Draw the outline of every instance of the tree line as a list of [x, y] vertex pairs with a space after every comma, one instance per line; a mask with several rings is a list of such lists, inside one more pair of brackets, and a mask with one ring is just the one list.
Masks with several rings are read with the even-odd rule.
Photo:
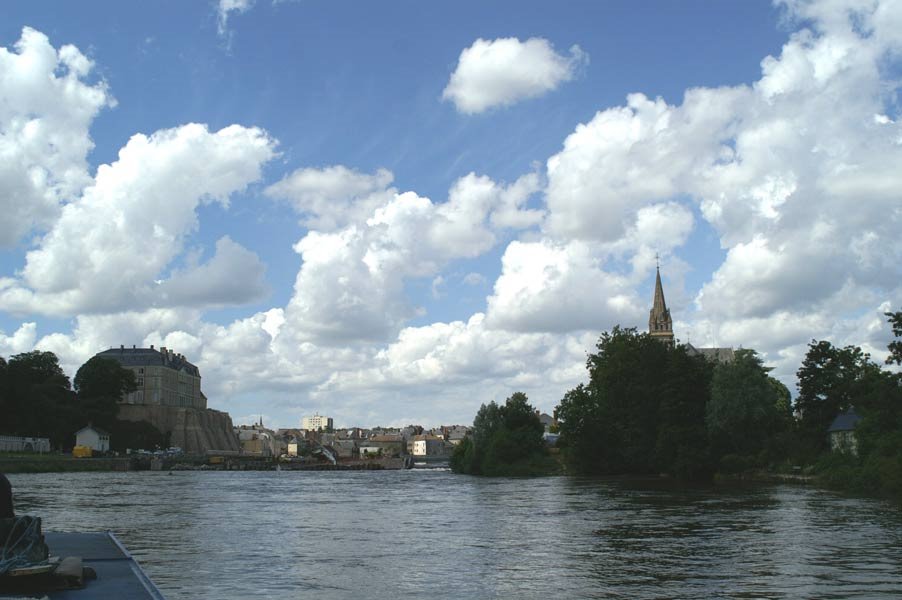
[[[881, 491], [902, 497], [902, 374], [883, 369], [857, 346], [836, 347], [829, 342], [813, 340], [798, 371], [798, 392], [794, 405], [788, 389], [774, 378], [754, 350], [737, 350], [731, 362], [712, 362], [681, 345], [669, 346], [633, 329], [616, 328], [601, 335], [594, 353], [587, 358], [588, 381], [567, 392], [555, 409], [561, 461], [570, 472], [593, 474], [669, 475], [688, 480], [709, 480], [716, 474], [731, 474], [757, 469], [789, 469], [794, 465], [812, 465], [828, 482], [847, 487]], [[537, 416], [524, 395], [517, 392], [503, 406], [484, 404], [475, 419], [472, 435], [456, 449], [451, 467], [458, 472], [489, 475], [515, 472], [525, 464], [539, 465], [547, 454]], [[858, 455], [829, 453], [828, 429], [836, 416], [852, 408], [862, 418], [854, 431], [858, 441]], [[886, 313], [896, 339], [889, 344], [890, 355], [885, 363], [902, 365], [902, 312]], [[511, 470], [508, 464], [522, 466]]]
[[134, 373], [113, 360], [94, 357], [79, 368], [73, 381], [66, 376], [55, 354], [48, 351], [32, 351], [11, 356], [8, 360], [0, 358], [0, 435], [49, 438], [52, 447], [61, 450], [70, 450], [74, 445], [76, 432], [89, 423], [110, 433], [111, 449], [123, 451], [127, 448], [145, 448], [164, 447], [168, 445], [167, 437], [149, 423], [118, 420], [119, 399], [137, 389]]

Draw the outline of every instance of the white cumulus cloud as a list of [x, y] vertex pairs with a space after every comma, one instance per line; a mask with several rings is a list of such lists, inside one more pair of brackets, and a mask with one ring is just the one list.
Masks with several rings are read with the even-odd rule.
[[56, 51], [45, 34], [25, 26], [12, 51], [0, 46], [0, 191], [0, 247], [12, 246], [33, 229], [44, 230], [59, 216], [60, 206], [72, 200], [91, 182], [86, 157], [94, 146], [89, 133], [90, 124], [101, 109], [116, 104], [104, 82], [87, 83], [95, 64], [72, 45], [66, 45]]
[[588, 62], [588, 55], [575, 45], [570, 48], [569, 56], [557, 53], [549, 41], [542, 38], [532, 38], [522, 41], [516, 38], [499, 38], [491, 41], [480, 38], [461, 52], [457, 66], [443, 92], [443, 99], [452, 101], [459, 112], [470, 114], [483, 112], [497, 106], [508, 106], [524, 99], [537, 97], [555, 89], [561, 84], [574, 78], [579, 68]]

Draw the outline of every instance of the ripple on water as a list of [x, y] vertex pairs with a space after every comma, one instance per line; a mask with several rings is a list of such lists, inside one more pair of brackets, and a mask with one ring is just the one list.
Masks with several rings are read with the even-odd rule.
[[584, 478], [505, 479], [485, 480], [442, 471], [389, 472], [210, 472], [11, 475], [19, 511], [42, 515], [47, 531], [112, 530], [122, 539], [169, 599], [313, 596], [328, 599], [364, 594], [374, 597], [661, 598], [855, 598], [894, 598], [902, 596], [902, 515], [882, 502], [846, 498], [814, 489], [785, 486], [733, 488], [692, 487]]

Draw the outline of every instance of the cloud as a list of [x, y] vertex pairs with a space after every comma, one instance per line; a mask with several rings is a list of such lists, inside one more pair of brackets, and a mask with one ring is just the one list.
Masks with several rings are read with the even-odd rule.
[[[0, 309], [16, 313], [34, 313], [63, 316], [89, 312], [114, 312], [154, 306], [163, 301], [155, 288], [165, 268], [181, 253], [186, 236], [197, 228], [196, 209], [202, 204], [216, 202], [228, 207], [229, 197], [260, 177], [261, 166], [274, 156], [274, 142], [261, 129], [232, 126], [211, 133], [205, 125], [191, 124], [145, 136], [140, 134], [133, 136], [113, 164], [100, 166], [94, 182], [85, 189], [82, 196], [65, 206], [57, 222], [34, 250], [28, 252], [20, 277], [0, 279]], [[227, 304], [236, 299], [233, 284], [224, 296], [215, 297], [232, 266], [239, 267], [230, 276], [250, 277], [252, 297], [259, 296], [262, 264], [234, 242], [221, 240], [212, 263], [196, 272], [199, 278], [192, 282], [177, 273], [175, 281], [163, 284], [176, 301]], [[210, 281], [210, 276], [216, 276], [218, 285], [205, 292], [189, 292]]]
[[32, 350], [36, 341], [36, 334], [37, 328], [34, 322], [22, 323], [19, 328], [10, 335], [6, 335], [3, 331], [0, 331], [0, 356], [5, 357], [21, 353], [28, 352]]
[[579, 68], [588, 63], [588, 55], [575, 45], [570, 48], [570, 57], [558, 54], [548, 40], [541, 38], [531, 38], [523, 42], [516, 38], [499, 38], [491, 41], [480, 38], [461, 52], [457, 66], [443, 92], [443, 99], [452, 101], [459, 112], [467, 114], [479, 113], [497, 106], [508, 106], [525, 99], [539, 96], [555, 89], [562, 83], [574, 78]]
[[183, 270], [173, 272], [171, 276], [160, 284], [157, 289], [161, 304], [168, 306], [202, 306], [237, 305], [259, 300], [267, 293], [267, 286], [264, 279], [265, 267], [257, 255], [231, 240], [227, 235], [217, 240], [215, 254], [208, 262]]
[[344, 227], [350, 223], [367, 219], [377, 207], [386, 203], [395, 191], [389, 188], [394, 176], [389, 170], [381, 169], [371, 175], [363, 174], [342, 165], [336, 165], [320, 169], [306, 168], [297, 169], [278, 182], [267, 187], [264, 192], [268, 197], [288, 201], [297, 213], [304, 216], [303, 225], [322, 231], [330, 231]]
[[0, 196], [0, 247], [10, 247], [34, 229], [42, 230], [50, 226], [59, 215], [61, 205], [71, 201], [91, 182], [86, 157], [94, 146], [89, 134], [90, 124], [101, 109], [116, 104], [103, 80], [90, 84], [86, 82], [94, 68], [94, 63], [72, 45], [64, 45], [57, 52], [45, 35], [26, 26], [12, 51], [0, 46], [0, 188], [3, 192]]
[[228, 27], [228, 20], [232, 14], [241, 14], [249, 10], [254, 5], [254, 0], [219, 0], [217, 8], [217, 28], [218, 34], [222, 37], [228, 36], [229, 32]]
[[598, 256], [590, 245], [577, 241], [561, 244], [548, 240], [528, 243], [515, 241], [508, 246], [502, 258], [502, 272], [495, 284], [493, 293], [488, 299], [487, 324], [492, 327], [524, 332], [564, 332], [586, 330], [601, 330], [619, 323], [634, 323], [641, 318], [644, 303], [635, 295], [633, 282], [627, 277], [606, 272], [600, 268]]

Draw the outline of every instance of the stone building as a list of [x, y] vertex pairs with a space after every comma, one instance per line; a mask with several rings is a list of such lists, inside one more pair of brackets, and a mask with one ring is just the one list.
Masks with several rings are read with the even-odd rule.
[[138, 389], [122, 398], [123, 404], [157, 405], [205, 409], [208, 401], [201, 391], [201, 378], [198, 368], [187, 360], [184, 356], [164, 347], [157, 350], [152, 344], [149, 348], [127, 348], [121, 345], [119, 349], [111, 349], [98, 353], [97, 357], [115, 360], [123, 367], [134, 371]]
[[170, 445], [182, 448], [187, 454], [238, 454], [240, 447], [230, 416], [226, 413], [207, 408], [207, 399], [201, 390], [201, 377], [198, 367], [187, 360], [184, 356], [164, 347], [157, 349], [152, 344], [149, 348], [125, 347], [114, 348], [98, 353], [96, 357], [118, 361], [121, 367], [134, 371], [138, 388], [121, 399], [117, 419], [127, 421], [146, 421], [163, 433], [170, 435]]
[[[653, 306], [650, 311], [649, 324], [649, 335], [670, 346], [674, 345], [675, 341], [672, 326], [672, 320], [670, 312], [666, 305], [659, 267], [657, 267]], [[687, 342], [686, 347], [688, 353], [692, 356], [702, 356], [711, 362], [728, 363], [733, 361], [735, 356], [733, 348], [729, 347], [695, 347]]]
[[670, 346], [674, 345], [674, 336], [672, 328], [672, 320], [669, 309], [666, 306], [659, 268], [656, 268], [656, 279], [653, 303], [649, 318], [649, 334], [654, 338]]

